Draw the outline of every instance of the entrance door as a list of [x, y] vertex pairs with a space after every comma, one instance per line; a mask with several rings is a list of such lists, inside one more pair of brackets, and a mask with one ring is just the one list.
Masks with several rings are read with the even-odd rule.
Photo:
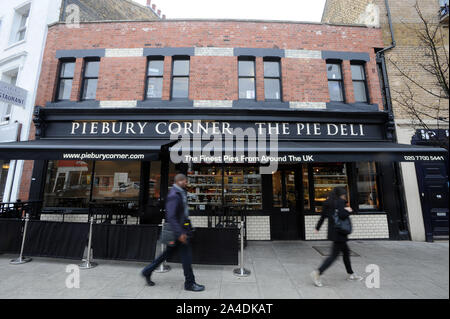
[[447, 167], [446, 167], [445, 163], [416, 163], [416, 169], [421, 200], [422, 211], [424, 220], [426, 236], [426, 241], [432, 241], [432, 239], [441, 236], [449, 236], [449, 219], [448, 196], [449, 192]]
[[273, 210], [271, 216], [271, 236], [273, 240], [295, 240], [303, 237], [303, 218], [301, 218], [301, 201], [299, 200], [301, 193], [301, 183], [300, 166], [282, 167], [277, 172], [272, 175], [273, 199]]

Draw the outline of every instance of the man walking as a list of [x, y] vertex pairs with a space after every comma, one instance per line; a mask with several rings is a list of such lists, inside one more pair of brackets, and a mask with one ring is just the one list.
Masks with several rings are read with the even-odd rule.
[[154, 286], [155, 284], [151, 279], [152, 272], [164, 261], [172, 255], [175, 251], [179, 251], [180, 253], [185, 279], [185, 290], [198, 292], [203, 291], [205, 287], [196, 283], [192, 268], [192, 251], [190, 243], [190, 238], [192, 235], [189, 218], [189, 214], [187, 202], [187, 193], [185, 189], [187, 184], [187, 177], [183, 174], [176, 174], [173, 186], [169, 192], [166, 201], [166, 220], [170, 226], [175, 238], [174, 242], [170, 242], [165, 251], [149, 265], [142, 270], [142, 274], [146, 279], [148, 286]]

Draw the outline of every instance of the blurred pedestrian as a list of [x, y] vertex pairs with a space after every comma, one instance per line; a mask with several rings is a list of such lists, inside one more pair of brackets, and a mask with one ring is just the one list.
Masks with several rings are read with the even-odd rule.
[[167, 245], [167, 249], [149, 265], [143, 269], [142, 274], [145, 278], [148, 286], [154, 286], [155, 284], [151, 279], [152, 272], [164, 261], [171, 256], [175, 251], [179, 251], [183, 267], [185, 279], [184, 289], [190, 291], [203, 291], [205, 287], [196, 283], [192, 267], [192, 251], [190, 241], [192, 234], [192, 227], [189, 218], [189, 214], [187, 200], [187, 193], [186, 189], [187, 183], [187, 177], [183, 174], [176, 174], [173, 186], [169, 192], [166, 201], [166, 222], [163, 226], [161, 237], [161, 241]]
[[313, 271], [310, 275], [315, 285], [319, 287], [323, 286], [320, 276], [326, 271], [337, 258], [340, 252], [342, 252], [344, 264], [348, 275], [347, 280], [354, 281], [361, 281], [363, 278], [354, 273], [351, 266], [350, 255], [350, 251], [347, 244], [348, 236], [351, 232], [351, 227], [350, 214], [352, 210], [351, 208], [346, 206], [347, 200], [347, 190], [343, 187], [335, 187], [330, 193], [324, 203], [320, 218], [315, 229], [316, 233], [319, 231], [325, 219], [328, 218], [328, 240], [332, 241], [333, 243], [331, 255], [326, 259], [318, 269]]

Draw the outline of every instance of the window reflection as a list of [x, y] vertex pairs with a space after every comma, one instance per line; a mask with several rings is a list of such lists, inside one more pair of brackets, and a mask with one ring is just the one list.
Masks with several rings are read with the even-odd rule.
[[359, 205], [359, 209], [379, 209], [379, 200], [378, 196], [376, 176], [377, 176], [375, 162], [358, 162], [356, 165], [358, 178], [357, 185]]
[[[344, 163], [325, 163], [323, 164], [317, 164], [313, 166], [314, 197], [315, 209], [316, 212], [321, 212], [323, 204], [331, 190], [336, 187], [345, 187], [347, 190], [347, 194], [349, 194], [348, 181], [346, 167]], [[347, 196], [347, 200], [350, 201], [350, 196]]]
[[48, 166], [44, 194], [44, 207], [77, 207], [84, 208], [88, 207], [93, 163], [92, 161], [81, 161], [71, 160], [69, 161], [49, 161]]

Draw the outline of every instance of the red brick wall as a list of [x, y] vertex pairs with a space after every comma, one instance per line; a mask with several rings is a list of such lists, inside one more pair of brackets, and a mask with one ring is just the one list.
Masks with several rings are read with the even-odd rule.
[[[383, 47], [381, 30], [372, 28], [323, 25], [317, 24], [220, 21], [166, 21], [95, 23], [81, 24], [80, 28], [69, 29], [63, 24], [52, 25], [49, 29], [36, 100], [36, 104], [42, 106], [53, 99], [56, 90], [58, 61], [55, 56], [57, 50], [73, 50], [107, 48], [199, 47], [248, 48], [270, 48], [304, 50], [322, 50], [364, 52], [369, 53], [371, 59], [366, 66], [371, 103], [378, 103], [382, 108], [382, 103], [376, 67], [374, 47]], [[223, 56], [192, 56], [191, 61], [190, 87], [189, 98], [193, 100], [238, 100], [237, 57]], [[142, 100], [145, 94], [146, 57], [105, 57], [101, 59], [97, 96], [97, 100]], [[281, 62], [282, 66], [282, 79], [283, 101], [329, 102], [325, 62], [320, 59], [305, 59], [283, 58]], [[256, 58], [257, 89], [256, 96], [258, 101], [264, 100], [263, 61], [262, 58]], [[171, 56], [164, 59], [163, 100], [170, 99]], [[79, 100], [83, 60], [77, 58], [71, 100]], [[20, 197], [24, 201], [27, 197], [31, 176], [32, 162], [25, 162]], [[347, 102], [354, 101], [349, 64], [346, 60], [343, 65]], [[31, 130], [30, 139], [34, 139], [34, 129]]]

